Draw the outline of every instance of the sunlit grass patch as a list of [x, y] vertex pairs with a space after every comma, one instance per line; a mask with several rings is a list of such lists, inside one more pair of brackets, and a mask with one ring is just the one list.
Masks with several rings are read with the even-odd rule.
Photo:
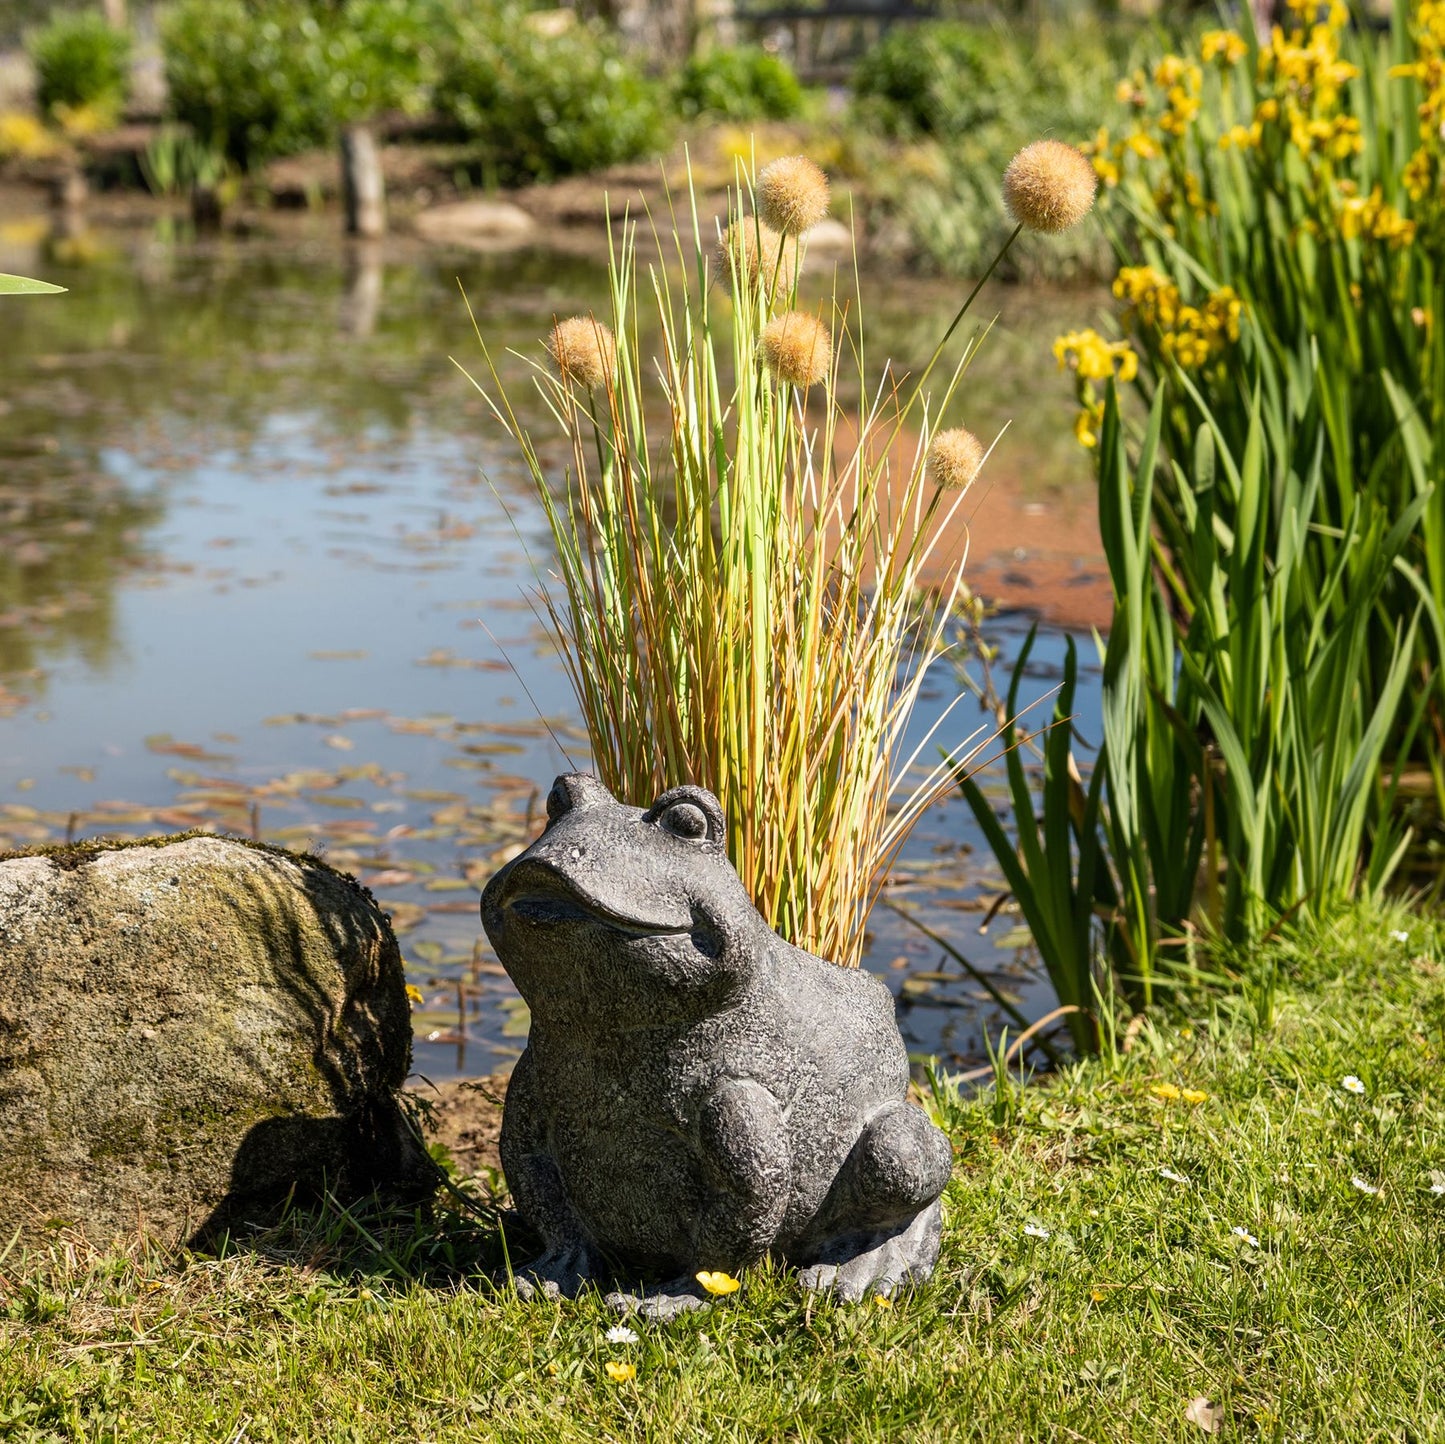
[[[1079, 1063], [1046, 1080], [1013, 1081], [1009, 1098], [937, 1091], [930, 1102], [958, 1147], [936, 1280], [885, 1308], [804, 1297], [787, 1271], [768, 1264], [744, 1272], [739, 1290], [668, 1326], [618, 1321], [593, 1293], [569, 1304], [520, 1303], [507, 1285], [501, 1236], [461, 1216], [303, 1213], [215, 1258], [142, 1248], [93, 1251], [74, 1239], [4, 1260], [0, 1418], [20, 1437], [296, 1439], [999, 1440], [1196, 1438], [1206, 1405], [1228, 1438], [1429, 1439], [1445, 1434], [1445, 1103], [1445, 942], [1438, 922], [1366, 909], [1256, 955], [1239, 996], [1207, 997], [1141, 1025], [1116, 1061]], [[1161, 1083], [1207, 1095], [1194, 1104], [1156, 1094]]]

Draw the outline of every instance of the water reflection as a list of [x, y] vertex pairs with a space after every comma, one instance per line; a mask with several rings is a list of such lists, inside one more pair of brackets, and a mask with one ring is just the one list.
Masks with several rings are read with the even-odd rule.
[[[433, 1076], [486, 1071], [521, 1049], [527, 1012], [481, 940], [476, 905], [481, 882], [535, 832], [550, 776], [587, 758], [563, 674], [524, 598], [549, 550], [527, 479], [450, 358], [480, 364], [459, 283], [545, 449], [547, 419], [510, 347], [533, 357], [552, 317], [606, 304], [600, 261], [551, 253], [447, 254], [391, 238], [383, 247], [345, 247], [327, 226], [275, 241], [179, 241], [180, 230], [106, 233], [50, 260], [70, 296], [6, 309], [7, 345], [0, 357], [0, 679], [0, 849], [63, 837], [211, 826], [314, 849], [359, 875], [391, 913], [423, 1005], [417, 1016], [417, 1066]], [[903, 859], [897, 891], [1033, 1013], [1050, 1002], [1006, 920], [979, 939], [976, 927], [999, 892], [964, 806], [949, 803], [930, 817]], [[880, 910], [867, 962], [894, 986], [910, 1048], [971, 1062], [989, 1018], [987, 995], [922, 936]], [[999, 352], [1023, 358], [1010, 374], [985, 366], [967, 394], [970, 423], [990, 431], [1042, 391], [1035, 377], [1058, 317], [1036, 297], [1012, 294]], [[869, 348], [919, 365], [957, 300], [949, 288], [908, 287], [906, 300], [883, 308]], [[1021, 427], [1013, 466], [1026, 476], [1056, 465], [1033, 441], [1053, 427]], [[43, 236], [19, 256], [12, 227], [0, 233], [0, 269], [25, 270]], [[955, 694], [953, 679], [938, 676], [928, 696], [935, 709]], [[1067, 385], [1059, 380], [1046, 403], [1067, 416]], [[1035, 691], [1051, 686], [1044, 644]]]
[[43, 662], [72, 651], [91, 669], [106, 670], [121, 642], [116, 631], [115, 590], [122, 580], [144, 569], [147, 559], [144, 535], [163, 516], [163, 503], [153, 494], [135, 494], [108, 477], [46, 447], [50, 434], [11, 439], [0, 419], [0, 533], [6, 540], [0, 555], [0, 681], [29, 675], [35, 691], [44, 692]]

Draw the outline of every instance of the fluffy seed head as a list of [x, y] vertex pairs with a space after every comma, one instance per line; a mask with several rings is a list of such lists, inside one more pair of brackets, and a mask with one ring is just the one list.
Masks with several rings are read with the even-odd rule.
[[759, 213], [767, 224], [784, 235], [797, 236], [817, 225], [827, 214], [829, 202], [829, 184], [823, 171], [806, 156], [796, 155], [779, 159], [769, 164], [759, 173], [755, 188]]
[[1032, 143], [1017, 154], [1006, 169], [1003, 181], [1004, 199], [1010, 213], [1016, 221], [1031, 230], [1052, 234], [1065, 231], [1083, 219], [1093, 205], [1097, 187], [1097, 176], [1092, 164], [1078, 149], [1059, 141], [1050, 139]]
[[750, 289], [762, 284], [769, 288], [769, 294], [791, 294], [797, 271], [797, 245], [788, 243], [769, 224], [749, 218], [733, 222], [723, 235], [718, 252], [718, 266], [725, 284], [732, 290], [735, 276], [743, 278]]
[[561, 378], [594, 388], [609, 384], [616, 370], [616, 339], [608, 327], [591, 316], [575, 316], [559, 322], [554, 327], [546, 343]]
[[829, 332], [817, 318], [802, 312], [788, 312], [771, 320], [762, 333], [760, 347], [765, 364], [779, 380], [799, 388], [806, 388], [821, 382], [829, 373], [832, 363], [832, 346]]
[[938, 488], [950, 490], [965, 490], [972, 484], [981, 469], [985, 456], [985, 448], [975, 434], [965, 428], [952, 428], [936, 434], [927, 453], [926, 465], [927, 475]]

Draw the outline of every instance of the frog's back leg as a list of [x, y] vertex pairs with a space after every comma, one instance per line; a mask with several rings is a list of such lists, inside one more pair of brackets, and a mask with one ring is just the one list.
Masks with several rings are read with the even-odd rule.
[[941, 1229], [939, 1198], [952, 1172], [952, 1148], [946, 1136], [914, 1105], [898, 1099], [884, 1105], [870, 1118], [850, 1152], [806, 1236], [789, 1252], [795, 1261], [804, 1265], [803, 1284], [812, 1289], [834, 1288], [845, 1298], [858, 1299], [870, 1288], [887, 1293], [905, 1280], [928, 1278], [937, 1259]]

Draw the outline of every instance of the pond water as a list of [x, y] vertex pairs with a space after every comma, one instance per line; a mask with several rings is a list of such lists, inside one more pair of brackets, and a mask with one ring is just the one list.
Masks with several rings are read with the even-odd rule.
[[[587, 758], [570, 690], [527, 599], [548, 559], [547, 531], [522, 469], [457, 366], [479, 360], [457, 283], [470, 298], [490, 346], [532, 351], [554, 315], [601, 302], [605, 276], [598, 261], [539, 250], [488, 256], [431, 249], [398, 238], [381, 253], [347, 250], [328, 217], [297, 221], [273, 235], [200, 244], [155, 220], [53, 243], [40, 217], [0, 208], [0, 270], [43, 273], [72, 289], [64, 298], [7, 302], [0, 365], [0, 850], [58, 839], [210, 827], [319, 851], [365, 881], [392, 916], [417, 989], [415, 1070], [434, 1079], [504, 1068], [525, 1042], [527, 1013], [481, 937], [476, 896], [489, 873], [535, 831], [551, 776]], [[967, 392], [968, 422], [986, 435], [1013, 419], [974, 537], [981, 591], [1049, 615], [1026, 696], [1040, 697], [1054, 681], [1068, 625], [1096, 619], [1101, 593], [1086, 474], [1069, 435], [1069, 390], [1048, 356], [1049, 338], [1098, 309], [1098, 297], [992, 293], [978, 313], [1000, 319]], [[1000, 883], [964, 804], [948, 800], [926, 818], [901, 861], [894, 890], [1034, 1017], [1053, 1003], [1008, 915], [978, 931]], [[980, 984], [892, 912], [877, 909], [866, 964], [890, 982], [911, 1051], [958, 1067], [974, 1063], [998, 1020]], [[875, 348], [917, 366], [957, 304], [957, 289], [864, 277]], [[1029, 625], [1021, 612], [1001, 612], [987, 626], [1007, 657]], [[943, 667], [928, 688], [925, 725], [962, 685]], [[985, 719], [970, 701], [954, 741]], [[1079, 712], [1098, 715], [1092, 670]]]

